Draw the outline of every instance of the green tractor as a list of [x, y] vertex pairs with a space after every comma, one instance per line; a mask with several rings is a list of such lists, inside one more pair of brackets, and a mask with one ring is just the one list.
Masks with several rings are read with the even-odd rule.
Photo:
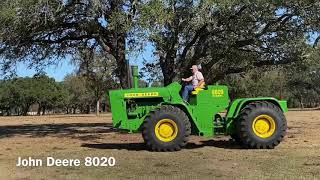
[[286, 101], [276, 99], [269, 97], [247, 98], [236, 99], [230, 103], [227, 86], [219, 85], [209, 85], [203, 89], [199, 90], [193, 92], [188, 103], [184, 102], [179, 93], [182, 87], [179, 83], [174, 82], [165, 87], [149, 88], [138, 88], [138, 66], [132, 66], [133, 88], [129, 89], [113, 90], [109, 92], [112, 114], [113, 127], [127, 130], [130, 132], [141, 132], [146, 145], [151, 151], [178, 151], [186, 145], [190, 135], [195, 135], [207, 137], [211, 137], [222, 134], [229, 135], [235, 140], [247, 148], [266, 149], [272, 149], [280, 143], [286, 134], [287, 124], [284, 113], [288, 111]]

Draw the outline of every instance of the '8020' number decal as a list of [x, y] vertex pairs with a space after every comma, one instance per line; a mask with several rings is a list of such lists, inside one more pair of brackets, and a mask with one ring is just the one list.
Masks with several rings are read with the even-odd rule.
[[212, 96], [215, 97], [220, 97], [224, 96], [224, 90], [222, 89], [216, 89], [212, 90]]

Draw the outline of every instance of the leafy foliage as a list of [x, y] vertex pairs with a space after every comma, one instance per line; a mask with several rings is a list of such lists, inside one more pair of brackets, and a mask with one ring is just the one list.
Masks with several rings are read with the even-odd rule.
[[117, 87], [115, 71], [116, 67], [116, 62], [113, 56], [106, 54], [102, 51], [93, 47], [92, 48], [88, 48], [81, 50], [77, 56], [74, 59], [75, 64], [79, 67], [78, 74], [84, 78], [86, 83], [87, 88], [93, 92], [94, 96], [94, 101], [96, 101], [96, 112], [98, 116], [100, 108], [99, 106], [101, 99], [109, 89], [112, 89]]
[[252, 70], [247, 73], [242, 73], [241, 76], [233, 74], [227, 76], [218, 82], [229, 86], [231, 98], [232, 99], [240, 97], [256, 97], [261, 96], [274, 97], [288, 100], [289, 107], [317, 107], [320, 105], [319, 92], [320, 73], [319, 60], [319, 51], [316, 49], [310, 49], [309, 54], [305, 56], [305, 60], [292, 64], [271, 69], [266, 69]]
[[[35, 111], [38, 115], [50, 113], [75, 113], [79, 112], [84, 113], [88, 113], [95, 107], [97, 100], [96, 92], [90, 87], [90, 83], [86, 77], [73, 74], [66, 76], [64, 82], [57, 82], [53, 79], [43, 74], [38, 74], [33, 77], [18, 78], [0, 81], [0, 113], [8, 115], [26, 115], [30, 112], [34, 111], [35, 107], [39, 108]], [[109, 104], [105, 100], [103, 104]], [[103, 94], [107, 91], [105, 91], [100, 94]]]
[[61, 106], [61, 103], [63, 103], [66, 97], [66, 92], [62, 89], [60, 85], [55, 82], [54, 79], [48, 77], [45, 75], [39, 74], [31, 78], [16, 78], [11, 80], [1, 81], [0, 94], [1, 94], [0, 101], [0, 106], [2, 111], [6, 111], [10, 115], [12, 110], [17, 114], [26, 115], [29, 110], [30, 106], [34, 104], [38, 104], [38, 115], [42, 110], [43, 114], [47, 109], [53, 109], [54, 107]]
[[194, 1], [187, 0], [173, 1], [161, 1], [156, 0], [148, 2], [145, 14], [158, 14], [155, 17], [150, 19], [148, 29], [149, 39], [155, 44], [158, 57], [158, 61], [153, 64], [159, 63], [164, 76], [164, 84], [166, 85], [172, 82], [176, 76], [186, 76], [188, 72], [185, 70], [193, 64], [201, 64], [208, 83], [212, 83], [223, 78], [229, 74], [236, 74], [248, 71], [252, 69], [261, 68], [292, 63], [303, 60], [303, 56], [305, 52], [306, 40], [306, 34], [313, 32], [318, 32], [316, 19], [319, 19], [317, 11], [319, 10], [320, 4], [312, 1], [274, 1], [271, 3], [267, 1]]

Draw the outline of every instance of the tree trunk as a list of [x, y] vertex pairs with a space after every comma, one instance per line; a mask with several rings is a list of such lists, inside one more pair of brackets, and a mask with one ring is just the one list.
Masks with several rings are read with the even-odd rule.
[[81, 114], [84, 113], [84, 108], [81, 104], [80, 108], [80, 112]]
[[42, 115], [45, 115], [46, 108], [45, 105], [42, 107]]
[[86, 105], [86, 114], [90, 114], [90, 105]]
[[100, 99], [98, 99], [96, 103], [96, 116], [99, 116], [100, 104]]
[[110, 112], [110, 103], [108, 98], [105, 104], [105, 112]]
[[26, 117], [29, 110], [30, 105], [28, 104], [24, 107], [23, 113], [24, 117], [25, 115]]
[[128, 77], [129, 79], [128, 71], [129, 73], [128, 61], [127, 63], [126, 58], [125, 53], [126, 55], [125, 49], [126, 51], [125, 45], [126, 41], [126, 37], [125, 33], [119, 33], [117, 37], [117, 41], [115, 53], [116, 60], [118, 65], [117, 66], [117, 73], [119, 80], [120, 78], [120, 83], [122, 88], [129, 88], [129, 84]]
[[109, 53], [109, 52], [115, 57], [117, 65], [117, 68], [115, 72], [117, 77], [118, 79], [119, 77], [121, 87], [125, 89], [129, 87], [129, 85], [130, 81], [128, 80], [129, 76], [128, 74], [129, 70], [128, 64], [129, 65], [128, 61], [126, 59], [126, 33], [123, 33], [115, 31], [113, 36], [114, 40], [111, 44], [107, 45], [106, 46], [105, 42], [110, 41], [109, 38], [109, 34], [104, 35], [107, 37], [101, 37], [99, 40], [104, 50]]
[[164, 74], [163, 72], [164, 78], [164, 86], [166, 86], [172, 83], [173, 81], [173, 77], [171, 76], [166, 72]]
[[175, 77], [174, 60], [175, 59], [169, 58], [165, 59], [160, 57], [160, 66], [163, 74], [164, 80], [164, 86], [166, 86], [173, 82], [174, 77]]
[[9, 109], [11, 108], [7, 109], [6, 113], [7, 111], [7, 116], [11, 116], [11, 109]]
[[37, 114], [39, 117], [41, 114], [41, 110], [42, 108], [41, 103], [38, 103], [38, 107]]
[[303, 100], [301, 96], [299, 99], [299, 101], [301, 109], [304, 109]]

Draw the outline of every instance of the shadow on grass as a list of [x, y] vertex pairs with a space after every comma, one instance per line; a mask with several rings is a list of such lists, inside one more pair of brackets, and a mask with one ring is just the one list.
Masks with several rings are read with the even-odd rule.
[[238, 143], [233, 140], [207, 140], [205, 141], [200, 141], [200, 144], [192, 143], [188, 143], [185, 148], [188, 149], [193, 149], [205, 147], [213, 147], [227, 149], [243, 149], [243, 147]]
[[[108, 143], [96, 144], [84, 143], [80, 146], [84, 147], [98, 149], [114, 149], [121, 150], [123, 149], [131, 151], [137, 151], [148, 150], [145, 144], [143, 143]], [[193, 143], [192, 142], [188, 143], [187, 144], [183, 149], [196, 149], [206, 147], [213, 147], [227, 149], [243, 149], [243, 147], [236, 142], [235, 142], [231, 140], [230, 141], [224, 140], [209, 140], [205, 141], [200, 141], [200, 143], [199, 144]]]
[[99, 114], [101, 115], [97, 117], [95, 114], [81, 114], [69, 115], [71, 114], [67, 115], [65, 114], [61, 115], [58, 115], [58, 116], [54, 114], [52, 115], [46, 115], [49, 116], [51, 118], [61, 119], [68, 118], [77, 118], [81, 117], [79, 118], [95, 117], [99, 118], [104, 117], [110, 117], [113, 115], [110, 113], [101, 113], [103, 114]]
[[87, 140], [99, 139], [101, 134], [102, 133], [106, 133], [117, 132], [117, 130], [113, 129], [111, 123], [62, 123], [60, 124], [30, 124], [16, 125], [0, 126], [0, 138], [7, 138], [21, 135], [31, 137], [46, 137], [50, 136], [55, 137], [67, 137], [74, 138], [86, 141]]
[[290, 107], [289, 111], [319, 111], [320, 109], [320, 108], [302, 108], [304, 109], [298, 108], [293, 108], [291, 109]]
[[127, 150], [136, 151], [147, 150], [147, 149], [144, 143], [108, 143], [96, 144], [84, 143], [80, 146], [83, 147], [98, 149], [115, 149], [120, 150], [124, 149]]

